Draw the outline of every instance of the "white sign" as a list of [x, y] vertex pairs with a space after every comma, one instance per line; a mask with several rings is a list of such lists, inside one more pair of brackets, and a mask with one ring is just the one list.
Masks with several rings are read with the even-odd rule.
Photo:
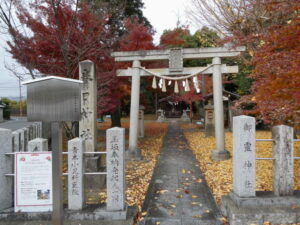
[[15, 179], [15, 212], [39, 212], [52, 211], [52, 152], [42, 152], [40, 153], [15, 153], [15, 170], [16, 174]]

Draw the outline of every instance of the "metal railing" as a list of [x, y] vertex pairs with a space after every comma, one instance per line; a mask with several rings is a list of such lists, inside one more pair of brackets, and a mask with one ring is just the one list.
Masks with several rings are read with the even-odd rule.
[[[272, 142], [275, 140], [273, 139], [256, 139], [256, 142]], [[256, 160], [275, 160], [275, 158], [256, 158]], [[300, 142], [300, 139], [293, 139], [293, 142]], [[293, 157], [295, 161], [296, 160], [300, 160], [300, 157]]]

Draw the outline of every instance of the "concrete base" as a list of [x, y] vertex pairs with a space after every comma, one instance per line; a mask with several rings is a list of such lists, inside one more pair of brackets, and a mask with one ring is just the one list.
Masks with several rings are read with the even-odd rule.
[[264, 207], [299, 207], [300, 209], [300, 191], [295, 191], [294, 195], [290, 196], [276, 196], [270, 191], [262, 192], [264, 191], [259, 191], [257, 192], [256, 193], [256, 197], [242, 198], [233, 193], [230, 193], [229, 195], [233, 202], [239, 207], [247, 207], [256, 208], [258, 205]]
[[219, 161], [226, 160], [230, 158], [230, 153], [226, 150], [225, 149], [221, 151], [219, 150], [213, 150], [211, 154], [211, 159], [215, 161]]
[[[264, 205], [263, 201], [271, 203], [272, 199], [269, 195], [262, 197], [249, 198], [241, 204], [248, 204], [252, 206], [244, 206], [238, 205], [234, 202], [238, 199], [233, 200], [230, 195], [222, 196], [221, 212], [224, 216], [228, 217], [230, 225], [248, 225], [252, 224], [263, 225], [264, 222], [269, 221], [272, 225], [281, 224], [292, 224], [300, 222], [300, 206], [292, 205], [293, 201], [290, 202], [291, 204], [286, 203], [286, 206], [282, 206], [278, 206], [274, 205], [272, 207]], [[283, 203], [285, 197], [278, 197], [283, 199], [277, 202], [278, 198], [273, 198], [274, 203], [279, 203], [279, 205]], [[287, 197], [287, 202], [290, 201]]]
[[[100, 190], [101, 188], [105, 188], [106, 182], [106, 176], [102, 175], [98, 175], [94, 176], [85, 176], [85, 189], [94, 190]], [[101, 161], [101, 157], [103, 157], [103, 155], [89, 156], [87, 155], [85, 158], [86, 170], [84, 171], [89, 172], [103, 172], [105, 169], [105, 167], [102, 168]]]
[[134, 149], [129, 149], [126, 151], [125, 152], [125, 159], [128, 160], [142, 160], [141, 154], [141, 150], [138, 148]]
[[[81, 211], [72, 211], [65, 209], [64, 214], [64, 225], [76, 225], [80, 224], [91, 225], [132, 225], [135, 217], [139, 209], [135, 206], [130, 207], [126, 207], [124, 211], [110, 212], [106, 210], [106, 206], [98, 207], [100, 206], [92, 205]], [[39, 224], [48, 225], [52, 225], [51, 218], [51, 212], [37, 213], [14, 213], [14, 209], [13, 208], [0, 212], [0, 225], [41, 225]]]

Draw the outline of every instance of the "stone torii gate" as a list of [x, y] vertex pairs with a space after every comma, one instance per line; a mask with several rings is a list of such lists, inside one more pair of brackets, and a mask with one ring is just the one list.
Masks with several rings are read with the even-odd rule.
[[[222, 48], [196, 48], [157, 50], [118, 52], [113, 52], [112, 55], [117, 62], [132, 62], [132, 67], [124, 70], [118, 70], [118, 76], [132, 76], [130, 119], [129, 146], [127, 156], [132, 159], [141, 159], [141, 153], [137, 146], [138, 134], [138, 115], [140, 95], [140, 76], [151, 76], [157, 74], [168, 76], [168, 79], [176, 79], [175, 75], [184, 75], [211, 74], [213, 75], [213, 95], [214, 104], [216, 149], [212, 151], [211, 157], [215, 160], [223, 160], [229, 158], [229, 153], [225, 148], [224, 125], [224, 113], [222, 95], [222, 73], [238, 73], [238, 66], [227, 66], [221, 63], [221, 58], [235, 57], [245, 50], [245, 47], [238, 47], [234, 49]], [[183, 59], [200, 59], [202, 58], [212, 58], [212, 64], [207, 67], [195, 67], [183, 68]], [[156, 61], [158, 60], [169, 60], [169, 68], [150, 69], [146, 69], [140, 66], [142, 61]]]

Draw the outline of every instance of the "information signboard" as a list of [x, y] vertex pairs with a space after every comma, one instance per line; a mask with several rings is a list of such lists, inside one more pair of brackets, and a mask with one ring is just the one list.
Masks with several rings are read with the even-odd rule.
[[39, 212], [52, 211], [52, 152], [29, 153], [19, 152], [15, 154], [15, 212]]

